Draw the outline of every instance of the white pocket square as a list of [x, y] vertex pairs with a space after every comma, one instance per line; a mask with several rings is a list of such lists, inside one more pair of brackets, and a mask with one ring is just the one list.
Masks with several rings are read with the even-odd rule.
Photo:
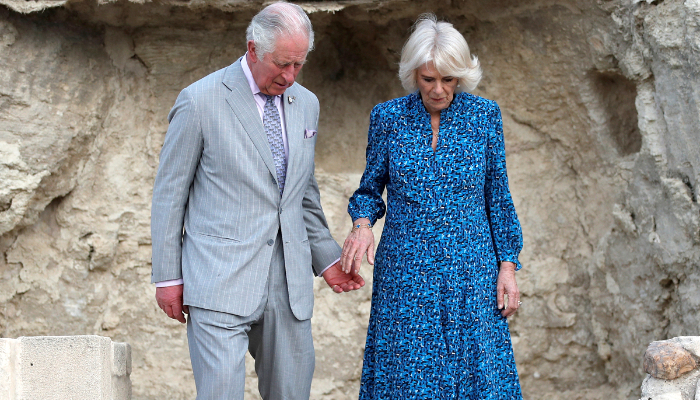
[[313, 138], [317, 133], [317, 131], [315, 130], [306, 129], [304, 134], [304, 138], [306, 139]]

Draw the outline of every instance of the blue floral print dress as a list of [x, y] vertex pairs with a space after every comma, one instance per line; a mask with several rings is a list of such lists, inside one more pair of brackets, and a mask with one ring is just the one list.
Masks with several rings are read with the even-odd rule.
[[[367, 164], [359, 187], [350, 200], [348, 211], [353, 220], [364, 216], [373, 224], [386, 213], [385, 227], [376, 254], [371, 312], [365, 349], [360, 394], [360, 400], [434, 399], [482, 400], [487, 399], [522, 400], [507, 321], [497, 309], [496, 285], [500, 261], [512, 261], [519, 268], [518, 256], [522, 246], [522, 234], [508, 186], [501, 114], [496, 102], [466, 93], [457, 93], [449, 107], [441, 111], [437, 149], [433, 151], [430, 117], [417, 92], [376, 106], [371, 113], [367, 151]], [[381, 198], [386, 187], [387, 205]]]

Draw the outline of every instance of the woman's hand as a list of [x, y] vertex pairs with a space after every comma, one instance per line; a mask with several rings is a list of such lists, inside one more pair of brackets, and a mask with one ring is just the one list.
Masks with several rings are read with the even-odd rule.
[[374, 236], [371, 230], [364, 225], [369, 225], [370, 221], [366, 218], [359, 218], [353, 222], [353, 226], [360, 224], [364, 226], [354, 230], [349, 234], [344, 243], [340, 262], [342, 271], [347, 274], [352, 270], [357, 274], [360, 268], [364, 254], [367, 253], [367, 260], [369, 264], [374, 265]]
[[[504, 317], [508, 317], [514, 315], [521, 303], [520, 300], [520, 294], [515, 277], [515, 272], [516, 264], [505, 261], [500, 263], [499, 273], [497, 281], [497, 298], [498, 308]], [[505, 305], [504, 294], [508, 296], [508, 304]]]

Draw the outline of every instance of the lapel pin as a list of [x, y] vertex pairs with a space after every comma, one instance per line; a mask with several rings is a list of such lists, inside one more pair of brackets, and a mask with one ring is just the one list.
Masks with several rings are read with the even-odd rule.
[[293, 96], [288, 96], [288, 100], [289, 104], [293, 103], [295, 101], [295, 97]]

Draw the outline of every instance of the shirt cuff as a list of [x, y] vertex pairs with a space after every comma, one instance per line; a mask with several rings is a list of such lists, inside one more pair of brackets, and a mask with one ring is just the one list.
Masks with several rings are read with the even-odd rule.
[[326, 271], [327, 270], [341, 260], [339, 258], [337, 259], [325, 268], [322, 271], [320, 275], [322, 276]]
[[179, 279], [171, 280], [156, 282], [155, 285], [157, 288], [164, 287], [174, 286], [179, 285], [183, 285], [184, 283], [183, 279], [181, 278]]

